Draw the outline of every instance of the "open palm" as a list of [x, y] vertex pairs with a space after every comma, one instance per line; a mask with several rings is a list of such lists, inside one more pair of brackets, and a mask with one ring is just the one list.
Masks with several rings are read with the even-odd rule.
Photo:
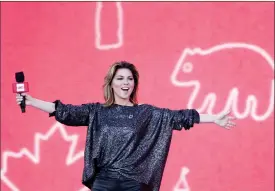
[[235, 120], [237, 118], [230, 116], [229, 115], [230, 111], [228, 111], [226, 112], [221, 114], [217, 116], [217, 118], [214, 122], [218, 125], [227, 129], [231, 129], [232, 126], [233, 128], [236, 124], [231, 120]]

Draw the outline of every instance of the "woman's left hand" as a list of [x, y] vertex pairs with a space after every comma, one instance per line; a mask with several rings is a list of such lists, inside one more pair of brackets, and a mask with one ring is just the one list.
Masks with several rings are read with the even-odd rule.
[[237, 118], [230, 116], [229, 115], [230, 111], [223, 113], [217, 116], [218, 117], [214, 120], [214, 124], [215, 123], [220, 126], [230, 130], [233, 127], [237, 125], [233, 122], [231, 121], [236, 119]]

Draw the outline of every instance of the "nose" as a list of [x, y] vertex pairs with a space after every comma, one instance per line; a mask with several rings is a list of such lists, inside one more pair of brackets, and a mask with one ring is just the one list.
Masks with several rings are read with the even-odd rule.
[[129, 84], [129, 82], [127, 78], [125, 81], [124, 79], [124, 83], [125, 85]]

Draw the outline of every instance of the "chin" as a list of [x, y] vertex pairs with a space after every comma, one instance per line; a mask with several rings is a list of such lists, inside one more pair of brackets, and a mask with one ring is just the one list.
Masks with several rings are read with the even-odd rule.
[[126, 100], [130, 99], [130, 96], [122, 96], [119, 98]]
[[129, 100], [132, 93], [133, 92], [128, 92], [128, 94], [120, 93], [120, 92], [116, 94], [117, 98], [124, 100]]

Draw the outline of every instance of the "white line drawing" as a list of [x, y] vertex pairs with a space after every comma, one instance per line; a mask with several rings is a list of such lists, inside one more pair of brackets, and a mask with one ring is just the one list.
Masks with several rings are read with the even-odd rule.
[[116, 2], [116, 8], [118, 23], [118, 27], [116, 32], [117, 36], [117, 42], [112, 44], [102, 44], [101, 41], [102, 36], [101, 33], [101, 16], [102, 12], [103, 4], [102, 2], [98, 2], [96, 3], [95, 18], [95, 47], [100, 50], [107, 50], [119, 48], [123, 45], [123, 9], [121, 3], [122, 2]]
[[8, 159], [11, 158], [21, 158], [25, 156], [31, 160], [34, 164], [38, 164], [40, 161], [40, 144], [41, 140], [45, 141], [49, 139], [56, 131], [60, 131], [60, 133], [64, 140], [71, 143], [68, 154], [66, 158], [66, 164], [67, 166], [71, 165], [79, 159], [84, 156], [84, 152], [82, 151], [81, 151], [76, 154], [74, 154], [77, 144], [78, 139], [78, 135], [70, 135], [66, 132], [65, 128], [61, 123], [57, 122], [50, 128], [50, 129], [47, 133], [43, 134], [39, 133], [36, 133], [34, 139], [34, 151], [33, 155], [27, 148], [22, 148], [19, 152], [5, 151], [3, 153], [2, 159], [1, 180], [13, 191], [20, 191], [18, 187], [8, 179], [9, 178], [5, 175], [8, 171]]
[[[191, 191], [191, 190], [187, 181], [187, 177], [186, 179], [187, 174], [191, 171], [186, 167], [182, 167], [180, 174], [180, 176], [174, 187], [173, 191]], [[180, 188], [181, 186], [182, 184], [184, 187], [185, 188]]]
[[[189, 99], [187, 106], [189, 108], [193, 108], [193, 104], [199, 92], [201, 86], [199, 80], [185, 81], [177, 81], [177, 74], [181, 71], [188, 72], [192, 72], [192, 63], [187, 62], [185, 67], [184, 65], [184, 61], [187, 55], [207, 55], [219, 51], [226, 49], [233, 49], [237, 48], [248, 49], [257, 53], [261, 55], [266, 61], [274, 72], [274, 59], [263, 49], [258, 46], [250, 44], [242, 43], [223, 43], [225, 44], [220, 44], [207, 49], [196, 48], [192, 49], [188, 48], [184, 49], [170, 77], [172, 84], [178, 87], [193, 87], [194, 89]], [[274, 78], [270, 83], [270, 90], [269, 105], [265, 113], [261, 115], [257, 115], [256, 111], [257, 109], [257, 98], [253, 95], [249, 95], [247, 98], [245, 111], [242, 113], [238, 112], [237, 108], [239, 91], [238, 88], [234, 87], [231, 90], [228, 96], [227, 101], [224, 108], [220, 113], [227, 111], [231, 108], [232, 114], [234, 114], [236, 118], [242, 119], [248, 117], [250, 113], [252, 118], [256, 121], [261, 121], [265, 120], [272, 114], [274, 105]], [[217, 95], [212, 92], [207, 94], [205, 98], [201, 107], [197, 109], [199, 112], [206, 111], [211, 114], [215, 105]]]

